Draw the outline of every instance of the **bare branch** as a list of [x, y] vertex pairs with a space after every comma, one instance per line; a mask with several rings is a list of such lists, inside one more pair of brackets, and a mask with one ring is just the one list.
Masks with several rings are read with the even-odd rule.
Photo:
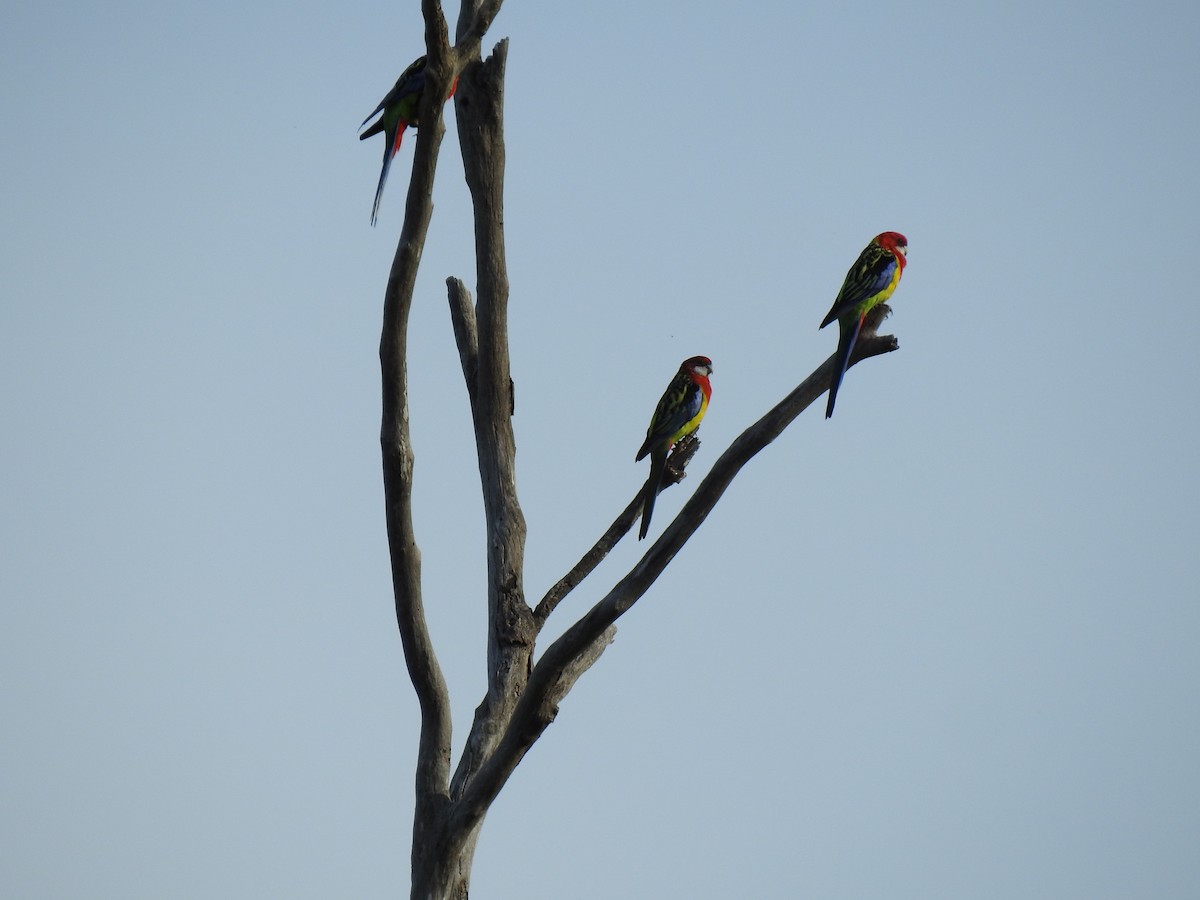
[[615, 638], [617, 629], [614, 624], [607, 628], [570, 663], [563, 670], [558, 680], [548, 692], [547, 703], [555, 716], [561, 702], [581, 676], [596, 662]]
[[451, 787], [451, 795], [456, 797], [494, 746], [528, 677], [535, 635], [532, 613], [524, 599], [523, 560], [526, 526], [517, 495], [515, 473], [515, 440], [511, 420], [513, 400], [508, 344], [507, 312], [509, 295], [503, 229], [504, 144], [503, 139], [503, 80], [508, 42], [502, 41], [488, 60], [469, 62], [462, 70], [455, 105], [466, 180], [472, 197], [475, 220], [477, 293], [476, 314], [477, 347], [472, 408], [487, 527], [488, 593], [487, 695], [478, 709]]
[[452, 277], [447, 279], [448, 296], [453, 330], [460, 357], [460, 361], [468, 391], [473, 414], [476, 401], [476, 384], [478, 365], [478, 334], [475, 313], [470, 292], [460, 279]]
[[[645, 484], [594, 545], [565, 576], [555, 583], [538, 604], [533, 614], [536, 627], [540, 630], [548, 617], [562, 600], [597, 567], [631, 528], [637, 518], [642, 506]], [[659, 491], [681, 482], [685, 476], [686, 467], [701, 445], [695, 432], [691, 432], [676, 444], [668, 459]]]
[[425, 39], [427, 51], [427, 73], [432, 69], [440, 70], [449, 60], [451, 47], [449, 41], [448, 28], [440, 0], [422, 0], [421, 6], [425, 30]]
[[501, 7], [503, 0], [463, 0], [456, 29], [456, 49], [465, 62], [478, 54], [481, 41]]
[[533, 613], [535, 624], [539, 630], [560, 602], [602, 562], [620, 540], [630, 529], [635, 521], [642, 505], [641, 499], [642, 491], [640, 490], [593, 546], [546, 594], [538, 604]]
[[[413, 527], [411, 501], [415, 459], [410, 436], [407, 370], [407, 330], [418, 269], [432, 213], [432, 195], [438, 151], [445, 131], [440, 104], [427, 91], [415, 146], [404, 219], [385, 294], [380, 349], [382, 393], [381, 441], [385, 510], [397, 621], [408, 670], [422, 715], [416, 767], [416, 809], [414, 817], [414, 860], [429, 845], [440, 810], [444, 808], [449, 781], [451, 726], [449, 695], [429, 632], [422, 599], [420, 557]], [[433, 2], [434, 15], [426, 14], [427, 29], [435, 33], [441, 9]]]
[[[478, 339], [476, 435], [489, 531], [490, 632], [489, 675], [504, 681], [499, 670], [508, 668], [509, 662], [496, 657], [501, 643], [529, 644], [533, 635], [512, 633], [528, 610], [523, 598], [522, 577], [525, 524], [516, 493], [515, 464], [515, 440], [511, 420], [512, 403], [507, 314], [509, 294], [503, 228], [504, 145], [503, 140], [503, 83], [508, 41], [502, 41], [486, 63], [472, 64], [464, 73], [465, 89], [460, 103], [456, 103], [466, 179], [472, 196], [475, 215]], [[502, 689], [509, 685], [493, 682], [493, 688]]]
[[420, 559], [412, 524], [411, 501], [414, 455], [410, 439], [406, 359], [407, 349], [407, 327], [418, 267], [432, 211], [431, 199], [438, 147], [445, 130], [439, 117], [426, 123], [419, 130], [407, 200], [405, 219], [386, 289], [380, 351], [383, 396], [381, 433], [386, 517], [398, 623], [410, 676], [422, 710], [422, 731], [418, 754], [418, 781], [426, 792], [444, 791], [448, 780], [450, 724], [448, 695], [428, 631], [421, 598]]

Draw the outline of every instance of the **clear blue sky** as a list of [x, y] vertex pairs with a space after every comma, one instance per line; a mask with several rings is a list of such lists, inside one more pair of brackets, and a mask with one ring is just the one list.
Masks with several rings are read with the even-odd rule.
[[[508, 1], [485, 46], [509, 35], [507, 215], [521, 497], [529, 524], [526, 592], [533, 601], [587, 549], [646, 477], [633, 459], [655, 401], [680, 359], [702, 352], [715, 360], [714, 396], [691, 479], [658, 501], [656, 534], [727, 443], [831, 353], [837, 336], [817, 328], [856, 253], [881, 229], [907, 234], [911, 260], [888, 324], [902, 349], [850, 371], [831, 422], [815, 407], [751, 464], [566, 702], [489, 814], [478, 851], [473, 897], [1190, 898], [1200, 895], [1200, 609], [1194, 263], [1200, 12], [1195, 3], [1099, 4], [555, 4]], [[394, 625], [383, 523], [377, 437], [380, 302], [401, 219], [412, 146], [401, 149], [375, 230], [368, 223], [382, 145], [356, 141], [356, 126], [424, 46], [418, 4], [16, 4], [0, 29], [3, 179], [0, 183], [0, 541], [0, 889], [11, 898], [382, 898], [406, 895], [416, 714]], [[451, 118], [411, 329], [417, 521], [431, 622], [453, 694], [459, 741], [484, 688], [484, 547], [473, 443], [442, 280], [474, 277], [469, 210]], [[643, 550], [630, 540], [554, 615], [559, 629], [594, 602]]]

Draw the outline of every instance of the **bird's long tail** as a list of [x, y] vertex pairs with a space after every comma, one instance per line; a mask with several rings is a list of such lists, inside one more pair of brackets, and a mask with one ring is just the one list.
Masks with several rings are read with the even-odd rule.
[[661, 483], [666, 461], [666, 452], [655, 450], [651, 455], [651, 468], [649, 477], [643, 490], [643, 504], [640, 529], [638, 539], [642, 541], [647, 535], [656, 499]]
[[389, 145], [385, 144], [383, 163], [372, 210], [371, 219], [372, 227], [376, 224], [378, 213], [385, 184], [392, 160], [399, 150], [406, 125], [402, 122], [398, 128], [394, 139]]
[[391, 162], [392, 157], [390, 152], [390, 148], [385, 150], [382, 168], [375, 196], [371, 214], [371, 225], [375, 227], [377, 220], [378, 212], [384, 187]]
[[850, 358], [865, 319], [865, 314], [858, 316], [851, 324], [841, 323], [839, 328], [840, 336], [835, 363], [834, 373], [831, 379], [826, 414], [827, 419], [832, 416], [839, 387], [841, 382], [848, 367]]

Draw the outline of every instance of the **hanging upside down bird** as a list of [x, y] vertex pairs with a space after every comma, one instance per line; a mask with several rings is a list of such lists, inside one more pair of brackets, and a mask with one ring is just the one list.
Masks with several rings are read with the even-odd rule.
[[[371, 224], [375, 226], [384, 186], [392, 160], [399, 150], [405, 129], [410, 127], [416, 129], [419, 125], [419, 109], [425, 85], [426, 56], [421, 56], [405, 69], [392, 88], [375, 109], [362, 123], [361, 128], [376, 115], [382, 113], [377, 121], [358, 137], [361, 141], [382, 131], [385, 136], [385, 142], [382, 168], [371, 216]], [[446, 99], [453, 96], [457, 87], [457, 77]]]

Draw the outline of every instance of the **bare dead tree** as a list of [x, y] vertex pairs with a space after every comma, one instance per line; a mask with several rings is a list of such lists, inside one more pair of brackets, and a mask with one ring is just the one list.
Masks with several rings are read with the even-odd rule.
[[[509, 295], [503, 229], [504, 142], [503, 94], [507, 41], [499, 42], [486, 62], [480, 54], [481, 41], [499, 10], [502, 0], [463, 0], [452, 46], [440, 0], [422, 0], [428, 62], [404, 220], [385, 294], [381, 342], [382, 398], [381, 442], [387, 527], [398, 627], [421, 718], [416, 769], [411, 898], [429, 900], [466, 899], [475, 846], [485, 813], [525, 754], [554, 719], [562, 699], [614, 638], [616, 620], [641, 598], [708, 515], [740, 469], [827, 389], [834, 365], [833, 356], [728, 446], [676, 517], [626, 576], [534, 660], [534, 648], [542, 628], [561, 600], [590, 573], [633, 525], [640, 507], [636, 496], [584, 557], [531, 608], [524, 594], [523, 565], [526, 526], [517, 495], [507, 317]], [[412, 517], [413, 452], [410, 441], [407, 368], [407, 329], [417, 272], [432, 212], [432, 187], [444, 129], [442, 101], [458, 76], [455, 110], [465, 175], [473, 203], [476, 256], [476, 298], [458, 278], [447, 279], [450, 315], [473, 418], [487, 529], [487, 686], [456, 768], [451, 773], [451, 719], [449, 694], [428, 630], [422, 599], [420, 559]], [[897, 349], [896, 338], [875, 334], [888, 309], [881, 305], [869, 317], [850, 363]], [[679, 481], [699, 441], [681, 441], [670, 456], [668, 486]]]

